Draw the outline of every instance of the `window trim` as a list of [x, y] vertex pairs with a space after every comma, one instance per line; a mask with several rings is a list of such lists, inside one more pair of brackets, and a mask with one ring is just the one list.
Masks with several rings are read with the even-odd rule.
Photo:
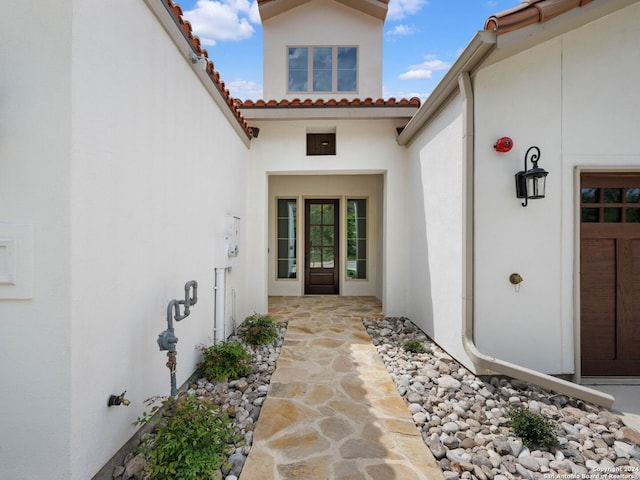
[[[359, 90], [359, 74], [360, 58], [358, 45], [288, 45], [286, 48], [286, 90], [287, 94], [298, 94], [302, 93], [313, 94], [357, 94]], [[314, 72], [313, 65], [313, 48], [332, 48], [332, 86], [331, 90], [314, 90], [313, 85]], [[356, 53], [355, 78], [355, 90], [338, 90], [338, 51], [342, 48], [354, 48]], [[307, 90], [290, 90], [290, 74], [291, 72], [289, 63], [290, 57], [290, 49], [307, 49]]]
[[[370, 265], [370, 240], [369, 236], [370, 226], [370, 200], [368, 196], [345, 196], [345, 220], [344, 224], [345, 232], [345, 256], [344, 273], [346, 281], [357, 281], [355, 282], [369, 281]], [[352, 277], [348, 275], [349, 249], [349, 243], [348, 224], [349, 220], [348, 215], [349, 201], [365, 200], [365, 214], [364, 218], [365, 222], [365, 237], [356, 237], [365, 241], [365, 253], [364, 258], [355, 260], [356, 262], [362, 260], [365, 262], [365, 276], [362, 278]]]
[[[275, 199], [275, 243], [275, 281], [282, 281], [295, 282], [300, 280], [298, 267], [299, 265], [298, 258], [299, 224], [300, 217], [299, 206], [299, 198], [296, 196], [277, 196]], [[280, 240], [286, 240], [283, 238], [279, 238], [279, 222], [280, 218], [285, 218], [279, 216], [279, 204], [280, 200], [295, 202], [294, 225], [295, 229], [293, 239], [294, 257], [280, 258], [279, 244]], [[279, 276], [279, 262], [282, 260], [289, 260], [294, 259], [295, 272], [294, 276], [282, 277]], [[285, 239], [289, 241], [292, 240], [290, 236]]]

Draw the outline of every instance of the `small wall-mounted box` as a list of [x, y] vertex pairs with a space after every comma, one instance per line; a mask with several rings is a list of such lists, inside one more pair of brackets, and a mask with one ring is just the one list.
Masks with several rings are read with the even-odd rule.
[[240, 218], [230, 215], [225, 215], [224, 240], [226, 255], [229, 258], [233, 258], [238, 256], [239, 252]]
[[0, 223], [0, 299], [29, 299], [33, 297], [34, 267], [33, 226], [28, 224]]

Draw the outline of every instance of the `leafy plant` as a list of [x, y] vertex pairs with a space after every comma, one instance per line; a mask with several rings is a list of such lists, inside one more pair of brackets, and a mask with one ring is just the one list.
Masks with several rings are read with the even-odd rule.
[[511, 407], [508, 411], [509, 420], [515, 434], [522, 439], [524, 444], [528, 447], [532, 447], [537, 446], [547, 448], [557, 445], [557, 439], [554, 434], [555, 423], [539, 414], [532, 412], [525, 407]]
[[[139, 448], [149, 458], [145, 471], [147, 480], [197, 480], [208, 478], [221, 468], [226, 459], [226, 451], [230, 445], [238, 442], [241, 437], [227, 417], [220, 415], [218, 408], [212, 401], [205, 397], [198, 398], [181, 392], [176, 399], [171, 397], [164, 402], [166, 408], [162, 411], [162, 418], [155, 427], [154, 433]], [[148, 422], [149, 415], [145, 415], [136, 422], [136, 424]]]
[[211, 379], [215, 379], [222, 382], [231, 379], [236, 379], [246, 375], [252, 371], [251, 364], [252, 357], [241, 344], [232, 340], [218, 343], [207, 347], [202, 345], [197, 347], [202, 353], [203, 359], [199, 365], [199, 369], [204, 377]]
[[277, 332], [276, 319], [267, 315], [255, 313], [245, 319], [238, 329], [238, 335], [251, 345], [264, 345], [273, 342], [277, 336]]
[[424, 347], [421, 342], [416, 339], [412, 339], [410, 340], [406, 340], [403, 344], [402, 346], [404, 350], [409, 352], [416, 353], [425, 353], [426, 351]]

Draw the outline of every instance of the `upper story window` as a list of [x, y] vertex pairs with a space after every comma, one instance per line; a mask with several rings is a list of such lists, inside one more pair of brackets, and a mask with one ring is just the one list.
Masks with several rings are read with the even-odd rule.
[[357, 92], [357, 47], [288, 47], [288, 92]]

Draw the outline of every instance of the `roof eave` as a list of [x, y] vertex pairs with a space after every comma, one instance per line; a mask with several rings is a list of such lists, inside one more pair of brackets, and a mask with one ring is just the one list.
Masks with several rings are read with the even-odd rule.
[[324, 119], [402, 119], [407, 120], [413, 116], [418, 110], [418, 106], [414, 105], [405, 105], [403, 106], [308, 106], [294, 107], [290, 106], [282, 107], [240, 107], [243, 117], [248, 121], [273, 120], [301, 120]]
[[474, 71], [495, 47], [496, 43], [496, 33], [484, 30], [476, 33], [471, 41], [430, 95], [398, 136], [397, 143], [406, 147], [413, 139], [444, 105], [448, 103], [458, 88], [458, 78], [461, 73]]
[[[309, 2], [311, 0], [260, 0], [258, 3], [260, 16], [263, 22], [280, 14]], [[388, 8], [388, 0], [335, 0], [336, 2], [341, 3], [362, 12], [372, 16], [380, 20], [384, 21], [386, 17]]]

